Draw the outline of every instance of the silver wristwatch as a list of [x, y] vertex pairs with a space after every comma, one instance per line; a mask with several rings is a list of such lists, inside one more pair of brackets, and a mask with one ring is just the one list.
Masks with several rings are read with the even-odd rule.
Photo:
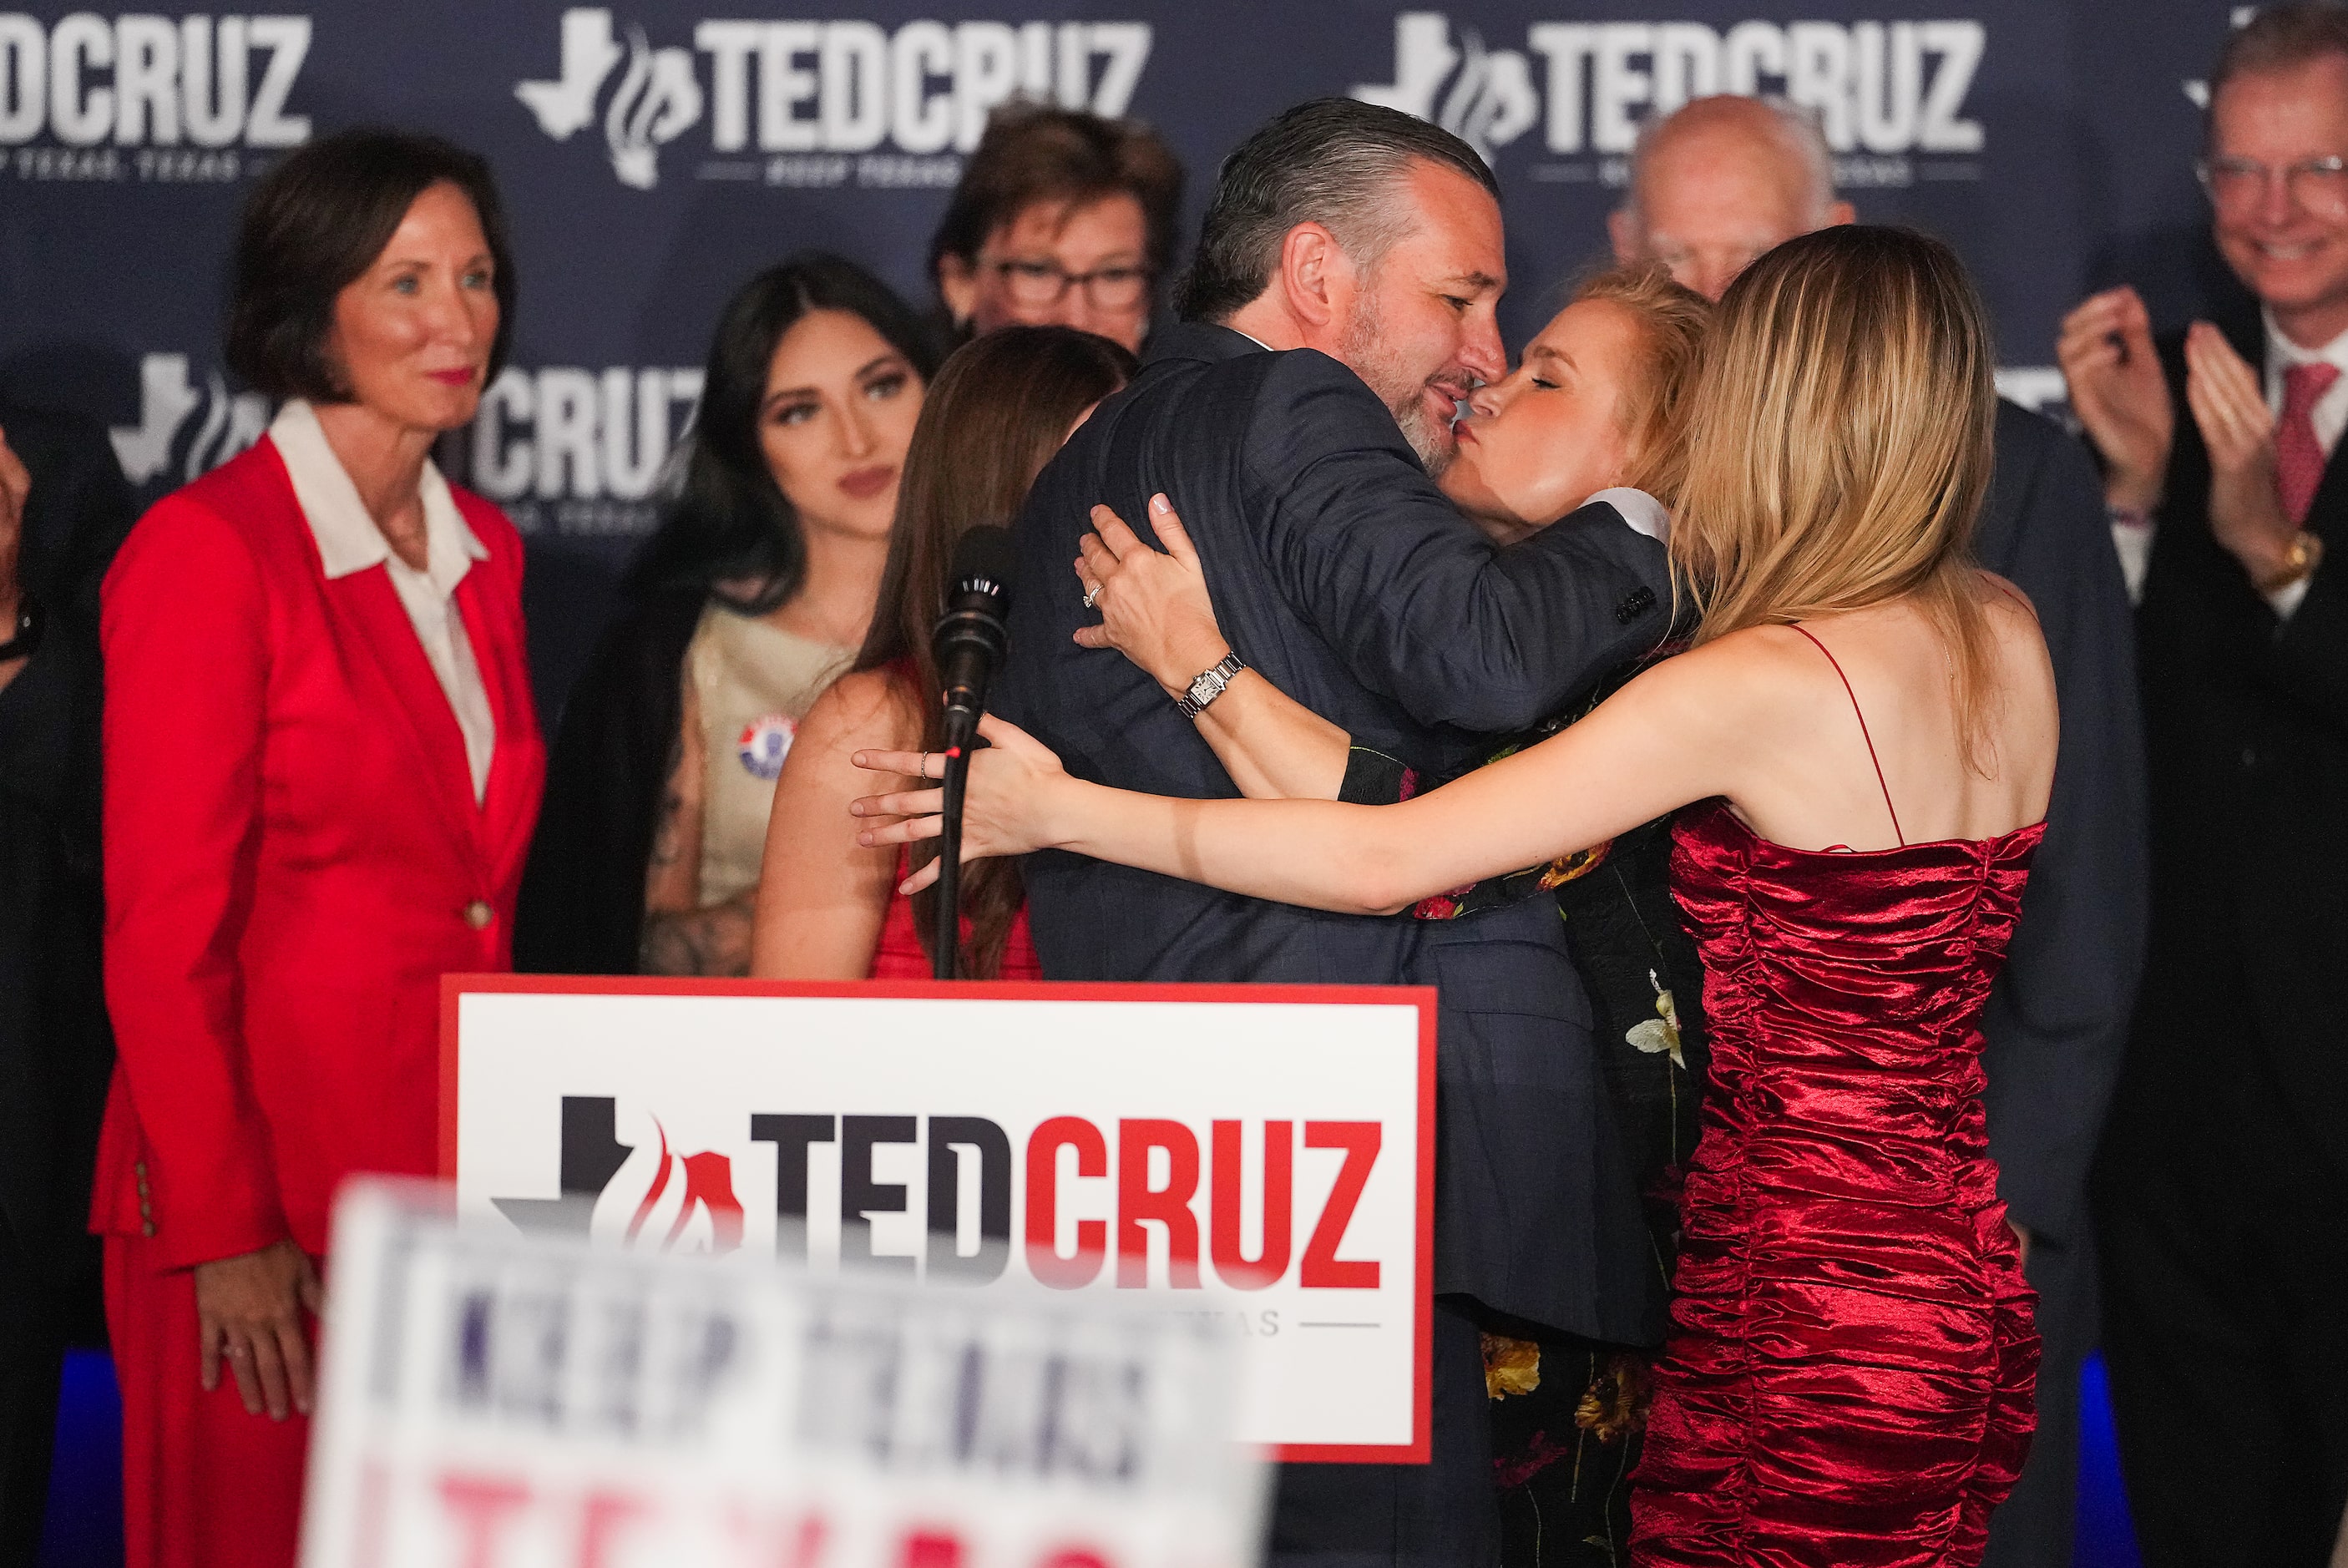
[[1178, 700], [1178, 707], [1185, 717], [1193, 718], [1222, 694], [1235, 676], [1246, 667], [1234, 651], [1229, 654], [1215, 665], [1196, 676], [1190, 684], [1186, 696]]

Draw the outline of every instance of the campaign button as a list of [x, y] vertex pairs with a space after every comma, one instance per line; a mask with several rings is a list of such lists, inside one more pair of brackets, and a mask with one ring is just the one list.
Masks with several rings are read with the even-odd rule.
[[795, 736], [797, 723], [787, 714], [770, 713], [753, 721], [743, 729], [737, 741], [737, 754], [743, 767], [760, 780], [771, 782], [778, 779]]

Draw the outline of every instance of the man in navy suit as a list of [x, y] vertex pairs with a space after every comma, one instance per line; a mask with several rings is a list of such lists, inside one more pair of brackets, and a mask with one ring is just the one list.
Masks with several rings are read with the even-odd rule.
[[[1511, 549], [1497, 551], [1461, 517], [1433, 480], [1451, 457], [1454, 402], [1506, 370], [1493, 311], [1506, 279], [1496, 181], [1477, 153], [1450, 134], [1398, 112], [1334, 98], [1288, 110], [1254, 135], [1225, 162], [1191, 270], [1137, 381], [1098, 408], [1039, 479], [1019, 526], [1021, 583], [997, 709], [1058, 751], [1071, 773], [1120, 787], [1200, 799], [1237, 793], [1193, 720], [1217, 680], [1258, 678], [1226, 667], [1192, 689], [1189, 713], [1122, 656], [1078, 648], [1071, 634], [1091, 620], [1070, 567], [1096, 502], [1140, 523], [1150, 494], [1167, 492], [1197, 542], [1219, 617], [1239, 660], [1366, 747], [1435, 777], [1472, 759], [1477, 737], [1529, 727], [1663, 637], [1670, 593], [1663, 548], [1607, 505], [1591, 505]], [[1498, 1551], [1478, 1321], [1641, 1344], [1661, 1337], [1663, 1294], [1590, 1033], [1591, 1012], [1553, 902], [1537, 898], [1457, 922], [1342, 916], [1256, 901], [1063, 853], [1041, 853], [1025, 867], [1033, 930], [1046, 975], [1056, 980], [1432, 984], [1440, 988], [1432, 1463], [1426, 1466], [1289, 1466], [1280, 1478], [1271, 1550], [1283, 1564], [1488, 1563]]]

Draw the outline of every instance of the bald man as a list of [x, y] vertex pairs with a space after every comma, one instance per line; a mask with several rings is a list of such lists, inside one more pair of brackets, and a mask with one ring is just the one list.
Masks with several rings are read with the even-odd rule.
[[[2063, 719], [2054, 795], [2008, 965], [1985, 1016], [1988, 1133], [2012, 1221], [2022, 1236], [2044, 1344], [2036, 1439], [2022, 1480], [1993, 1522], [1989, 1568], [2069, 1568], [2075, 1523], [2078, 1373], [2096, 1338], [2096, 1284], [2085, 1196], [2087, 1171], [2116, 1078], [2142, 959], [2147, 918], [2145, 787], [2129, 606], [2096, 469], [2081, 448], [2036, 414], [2000, 402], [1993, 483], [1974, 541], [1981, 563], [2016, 583], [2036, 604], [2053, 655]], [[1661, 261], [1679, 282], [1716, 300], [1753, 258], [1794, 236], [1855, 219], [1852, 206], [1835, 196], [1831, 155], [1813, 119], [1785, 102], [1721, 95], [1694, 100], [1645, 129], [1635, 154], [1626, 202], [1609, 221], [1618, 261]]]
[[1854, 207], [1835, 196], [1831, 156], [1814, 123], [1790, 105], [1723, 94], [1694, 100], [1645, 129], [1634, 156], [1628, 200], [1608, 221], [1618, 261], [1662, 261], [1679, 283], [1715, 301], [1749, 262], [1789, 238], [1854, 221]]

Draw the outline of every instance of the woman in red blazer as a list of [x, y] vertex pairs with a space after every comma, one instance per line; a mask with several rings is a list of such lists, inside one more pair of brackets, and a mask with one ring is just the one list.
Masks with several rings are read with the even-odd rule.
[[100, 1150], [92, 1226], [105, 1235], [108, 1307], [124, 1404], [126, 1548], [130, 1568], [290, 1565], [295, 1556], [319, 1277], [336, 1186], [357, 1171], [427, 1175], [435, 1168], [439, 975], [507, 967], [513, 903], [540, 795], [544, 760], [525, 668], [519, 536], [495, 506], [447, 485], [427, 459], [435, 437], [469, 422], [507, 342], [513, 285], [496, 191], [479, 159], [432, 138], [344, 132], [294, 152], [255, 186], [239, 236], [228, 355], [254, 386], [290, 401], [258, 446], [158, 504], [134, 529], [103, 593], [107, 983], [119, 1049]]

